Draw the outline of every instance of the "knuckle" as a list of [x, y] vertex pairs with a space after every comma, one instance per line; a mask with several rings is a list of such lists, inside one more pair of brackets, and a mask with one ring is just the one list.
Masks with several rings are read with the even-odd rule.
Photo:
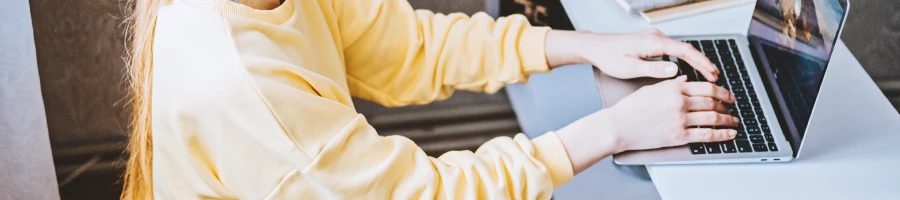
[[684, 128], [675, 128], [671, 131], [676, 134], [673, 134], [672, 136], [674, 140], [679, 141], [686, 141], [689, 139], [690, 135]]
[[706, 87], [704, 88], [706, 88], [706, 92], [708, 92], [710, 94], [714, 94], [715, 91], [717, 86], [710, 83], [705, 83]]
[[672, 102], [675, 107], [681, 109], [686, 108], [687, 106], [686, 100], [684, 98], [680, 98], [676, 97], [677, 98], [674, 98]]
[[680, 126], [678, 127], [681, 128], [686, 127], [688, 124], [688, 117], [684, 114], [679, 114], [677, 118], [677, 121]]
[[672, 83], [668, 85], [670, 90], [676, 93], [679, 93], [680, 95], [681, 88], [684, 87], [684, 82], [676, 81], [672, 80], [674, 81], [669, 82]]
[[705, 117], [707, 120], [708, 121], [712, 123], [719, 123], [720, 121], [720, 117], [714, 114], [707, 112], [704, 114], [706, 115]]
[[696, 49], [691, 45], [686, 43], [684, 43], [682, 42], [679, 46], [679, 48], [683, 49], [684, 50], [698, 50]]
[[709, 141], [715, 141], [717, 139], [715, 134], [714, 133], [712, 129], [704, 129], [705, 139]]
[[703, 101], [703, 106], [705, 106], [705, 108], [715, 108], [716, 106], [716, 102], [711, 99], [713, 98], [703, 98], [702, 103]]

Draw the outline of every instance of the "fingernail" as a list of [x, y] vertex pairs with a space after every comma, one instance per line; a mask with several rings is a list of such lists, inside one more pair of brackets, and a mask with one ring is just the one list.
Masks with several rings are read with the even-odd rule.
[[735, 130], [730, 130], [729, 129], [728, 134], [730, 138], [734, 138], [736, 135], [737, 131]]
[[665, 71], [664, 71], [666, 75], [674, 76], [677, 70], [677, 66], [676, 68], [675, 64], [669, 64], [665, 67]]
[[734, 122], [737, 123], [741, 122], [740, 121], [740, 119], [736, 117], [732, 117]]

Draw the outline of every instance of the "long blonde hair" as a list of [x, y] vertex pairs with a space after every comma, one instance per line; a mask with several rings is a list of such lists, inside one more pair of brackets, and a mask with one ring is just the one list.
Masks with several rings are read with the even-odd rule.
[[130, 93], [132, 112], [131, 135], [127, 150], [128, 156], [121, 199], [153, 199], [152, 162], [151, 102], [152, 64], [152, 52], [153, 36], [159, 8], [169, 0], [128, 0], [128, 6], [133, 8], [128, 18], [130, 25], [127, 33], [128, 41], [128, 52], [127, 57], [130, 86]]

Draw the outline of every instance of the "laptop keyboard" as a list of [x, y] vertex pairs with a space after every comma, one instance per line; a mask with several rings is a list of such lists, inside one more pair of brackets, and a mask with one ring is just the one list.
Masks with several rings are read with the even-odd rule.
[[[720, 72], [718, 80], [715, 84], [732, 92], [738, 100], [733, 104], [725, 104], [733, 116], [740, 118], [740, 125], [736, 128], [737, 134], [734, 140], [722, 142], [704, 143], [689, 143], [690, 150], [692, 154], [744, 153], [778, 151], [778, 148], [774, 142], [774, 138], [770, 131], [767, 120], [764, 115], [750, 78], [735, 40], [729, 39], [727, 40], [693, 40], [685, 41], [702, 52], [716, 65]], [[679, 68], [678, 76], [685, 75], [689, 81], [707, 81], [703, 76], [684, 61], [680, 59], [676, 61]]]

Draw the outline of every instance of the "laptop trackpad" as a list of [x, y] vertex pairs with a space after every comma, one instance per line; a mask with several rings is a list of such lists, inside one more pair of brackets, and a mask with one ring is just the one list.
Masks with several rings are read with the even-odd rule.
[[651, 85], [668, 79], [646, 78], [624, 79], [615, 78], [605, 74], [595, 67], [593, 70], [596, 83], [604, 108], [608, 108], [614, 105], [623, 98], [631, 94], [642, 87], [647, 85]]

